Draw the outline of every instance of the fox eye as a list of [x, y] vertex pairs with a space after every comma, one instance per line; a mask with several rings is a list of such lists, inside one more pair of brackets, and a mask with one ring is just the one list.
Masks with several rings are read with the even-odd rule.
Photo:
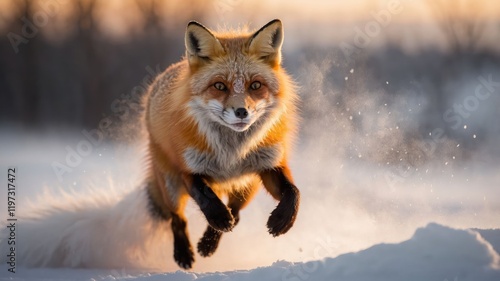
[[221, 82], [217, 82], [214, 84], [214, 88], [215, 88], [220, 91], [226, 91], [227, 88], [225, 84]]
[[250, 86], [251, 89], [253, 90], [257, 90], [261, 87], [261, 83], [258, 81], [254, 81]]

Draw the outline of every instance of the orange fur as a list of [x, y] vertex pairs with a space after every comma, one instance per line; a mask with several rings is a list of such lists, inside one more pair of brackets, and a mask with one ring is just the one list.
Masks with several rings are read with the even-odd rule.
[[[148, 181], [148, 191], [153, 204], [160, 210], [164, 218], [174, 217], [174, 222], [182, 228], [183, 210], [189, 196], [195, 194], [196, 175], [202, 175], [205, 183], [217, 196], [228, 195], [231, 214], [236, 217], [239, 210], [245, 206], [262, 183], [277, 200], [281, 200], [282, 186], [292, 182], [287, 160], [298, 122], [296, 104], [297, 98], [292, 80], [281, 66], [281, 47], [283, 31], [280, 21], [274, 20], [255, 33], [215, 33], [192, 21], [186, 31], [186, 57], [180, 62], [171, 66], [154, 81], [145, 99], [145, 120], [149, 136], [150, 171]], [[189, 269], [193, 258], [175, 256], [178, 264]], [[268, 174], [276, 168], [285, 172], [285, 183], [281, 177]], [[205, 235], [219, 235], [216, 225], [211, 231], [209, 226]], [[208, 255], [214, 252], [213, 245], [208, 245], [209, 250], [198, 249]], [[298, 204], [298, 196], [294, 201], [295, 213], [290, 215], [294, 220]], [[175, 243], [185, 239], [180, 233]], [[190, 244], [179, 244], [190, 251]], [[292, 220], [285, 230], [292, 226]], [[278, 231], [272, 235], [282, 234]]]

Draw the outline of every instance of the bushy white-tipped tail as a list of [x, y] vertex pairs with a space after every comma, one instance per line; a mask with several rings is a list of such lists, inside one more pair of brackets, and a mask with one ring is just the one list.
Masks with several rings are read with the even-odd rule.
[[[72, 193], [63, 193], [56, 196], [47, 194], [38, 199], [36, 204], [23, 215], [18, 217], [16, 224], [16, 239], [15, 250], [18, 264], [31, 267], [73, 267], [96, 268], [136, 268], [154, 270], [164, 270], [176, 267], [172, 260], [172, 241], [169, 223], [152, 218], [149, 212], [147, 195], [145, 188], [137, 188], [127, 192], [119, 192], [114, 189], [102, 191], [94, 190], [84, 195]], [[8, 229], [3, 227], [0, 245], [3, 254], [8, 247], [6, 237]]]

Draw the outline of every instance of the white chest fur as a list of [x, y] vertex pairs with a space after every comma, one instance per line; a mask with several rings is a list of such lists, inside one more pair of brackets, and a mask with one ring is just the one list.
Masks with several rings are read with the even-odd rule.
[[257, 120], [245, 132], [237, 132], [218, 122], [214, 122], [209, 113], [205, 110], [200, 101], [196, 100], [190, 104], [191, 112], [196, 120], [199, 132], [211, 148], [211, 152], [203, 152], [193, 148], [187, 148], [183, 153], [183, 157], [186, 165], [192, 172], [207, 175], [219, 181], [225, 181], [239, 177], [249, 173], [253, 173], [276, 167], [282, 159], [284, 152], [284, 147], [281, 143], [265, 146], [260, 144], [268, 131], [271, 127], [275, 118], [272, 118], [270, 113], [265, 113]]
[[184, 158], [188, 167], [192, 172], [207, 175], [217, 180], [226, 180], [248, 174], [276, 167], [283, 155], [283, 150], [281, 145], [275, 145], [271, 146], [258, 148], [244, 155], [240, 155], [235, 151], [221, 151], [214, 153], [204, 153], [192, 148], [187, 149], [184, 153]]

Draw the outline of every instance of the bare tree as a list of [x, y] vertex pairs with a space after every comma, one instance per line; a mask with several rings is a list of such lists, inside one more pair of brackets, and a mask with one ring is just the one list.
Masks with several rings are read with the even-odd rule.
[[[22, 96], [23, 96], [23, 121], [27, 124], [36, 125], [38, 120], [39, 108], [38, 109], [39, 101], [39, 93], [38, 84], [39, 80], [38, 65], [38, 44], [39, 40], [38, 36], [34, 36], [29, 42], [23, 46], [22, 54], [24, 58], [23, 82], [24, 88]], [[34, 7], [35, 5], [34, 0], [25, 0], [17, 2], [22, 10], [21, 17], [31, 22], [33, 21]], [[35, 33], [36, 31], [29, 26], [25, 26], [29, 33]]]
[[83, 106], [84, 118], [83, 122], [88, 125], [94, 122], [94, 114], [88, 114], [92, 112], [98, 113], [102, 111], [99, 105], [103, 95], [103, 91], [101, 83], [102, 75], [103, 60], [100, 56], [98, 49], [98, 41], [96, 40], [97, 32], [97, 28], [95, 23], [94, 12], [98, 7], [98, 0], [81, 0], [75, 2], [75, 13], [77, 32], [77, 39], [79, 47], [81, 51], [79, 55], [81, 71], [81, 84], [83, 92], [83, 98], [84, 102]]
[[145, 20], [145, 24], [144, 29], [147, 30], [151, 30], [160, 33], [161, 27], [161, 17], [160, 13], [161, 9], [161, 0], [135, 0], [135, 3], [139, 10], [140, 10], [144, 20]]
[[476, 50], [477, 47], [485, 28], [485, 23], [482, 19], [481, 14], [483, 7], [481, 1], [461, 0], [428, 0], [429, 8], [436, 18], [439, 27], [446, 39], [453, 53], [458, 54], [470, 53]]

